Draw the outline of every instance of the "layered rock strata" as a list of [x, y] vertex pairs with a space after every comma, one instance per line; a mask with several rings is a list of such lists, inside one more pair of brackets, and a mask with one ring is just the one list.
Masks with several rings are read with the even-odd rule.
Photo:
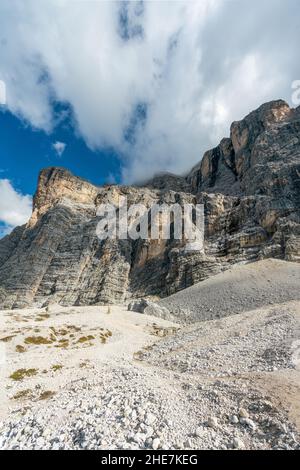
[[[277, 258], [292, 261], [300, 261], [300, 109], [291, 109], [283, 100], [265, 104], [242, 120], [231, 125], [230, 138], [223, 139], [217, 147], [205, 153], [200, 163], [184, 178], [168, 174], [160, 174], [142, 186], [110, 186], [97, 187], [61, 168], [47, 168], [41, 171], [34, 200], [32, 217], [25, 226], [19, 227], [0, 241], [0, 308], [19, 308], [33, 305], [40, 306], [55, 302], [64, 305], [81, 305], [119, 303], [142, 296], [163, 297], [190, 286], [236, 264], [267, 258]], [[205, 244], [203, 251], [187, 251], [184, 240], [99, 240], [96, 233], [97, 209], [101, 203], [110, 203], [117, 206], [120, 198], [127, 196], [128, 204], [144, 204], [149, 210], [154, 203], [169, 204], [203, 203], [205, 210]]]

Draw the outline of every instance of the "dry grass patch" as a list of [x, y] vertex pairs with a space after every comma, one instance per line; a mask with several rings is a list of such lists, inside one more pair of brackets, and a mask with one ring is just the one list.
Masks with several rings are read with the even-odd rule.
[[41, 345], [42, 344], [49, 344], [53, 343], [53, 340], [51, 339], [40, 336], [33, 336], [25, 338], [25, 344]]
[[62, 369], [63, 367], [64, 366], [60, 364], [56, 364], [52, 366], [51, 369], [55, 372]]
[[79, 366], [81, 368], [85, 368], [90, 366], [90, 362], [88, 359], [86, 360], [85, 361], [80, 363]]
[[51, 332], [56, 336], [64, 336], [68, 334], [68, 330], [64, 328], [60, 329], [57, 329], [53, 327], [50, 327]]
[[45, 391], [41, 393], [38, 399], [41, 400], [45, 400], [53, 397], [56, 393], [56, 392], [48, 390], [49, 391]]
[[57, 342], [59, 343], [55, 345], [55, 347], [60, 348], [67, 348], [69, 345], [69, 340], [65, 339], [62, 339]]
[[83, 343], [91, 341], [95, 339], [96, 338], [92, 335], [87, 335], [89, 336], [84, 336], [79, 338], [77, 341], [77, 343]]
[[13, 335], [9, 336], [1, 338], [0, 339], [1, 342], [5, 342], [6, 343], [11, 341], [15, 336], [16, 335]]
[[14, 400], [17, 400], [25, 398], [31, 398], [33, 395], [33, 393], [31, 389], [24, 389], [26, 390], [22, 390], [16, 393], [13, 397]]
[[38, 313], [37, 319], [36, 317], [35, 321], [39, 321], [40, 322], [50, 318], [50, 314], [46, 313], [43, 314], [43, 313], [39, 314]]
[[19, 369], [12, 373], [9, 378], [15, 381], [20, 381], [26, 378], [34, 376], [38, 373], [38, 369], [33, 369], [33, 368], [31, 369]]
[[71, 326], [69, 326], [69, 329], [72, 331], [78, 332], [81, 331], [81, 327]]
[[149, 351], [151, 351], [154, 345], [153, 344], [143, 347], [143, 349], [138, 351], [133, 354], [133, 359], [137, 361], [143, 361], [146, 353]]
[[[110, 330], [106, 330], [106, 331], [101, 332], [99, 336], [100, 336], [100, 339], [102, 343], [106, 343], [108, 339], [112, 336], [112, 332]], [[102, 328], [101, 330], [103, 330]]]
[[180, 328], [174, 327], [159, 327], [158, 325], [154, 324], [153, 323], [151, 334], [160, 337], [166, 337], [175, 334], [179, 329]]
[[15, 349], [16, 351], [16, 352], [20, 353], [24, 353], [26, 352], [26, 348], [25, 347], [21, 345], [17, 345]]

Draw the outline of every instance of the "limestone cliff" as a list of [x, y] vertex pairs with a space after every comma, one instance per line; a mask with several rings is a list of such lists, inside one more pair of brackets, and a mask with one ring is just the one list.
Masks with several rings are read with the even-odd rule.
[[[79, 178], [62, 168], [48, 168], [41, 171], [31, 219], [26, 226], [20, 227], [0, 241], [0, 308], [14, 308], [58, 302], [64, 305], [79, 305], [101, 303], [120, 303], [132, 297], [151, 295], [165, 296], [187, 287], [235, 264], [271, 257], [300, 261], [300, 109], [292, 110], [283, 100], [264, 104], [241, 121], [232, 124], [229, 138], [223, 139], [216, 148], [206, 152], [200, 163], [184, 178], [169, 174], [157, 176], [140, 187], [113, 186], [97, 187]], [[205, 207], [206, 230], [204, 252], [187, 252], [182, 241], [107, 240], [100, 242], [96, 236], [97, 208], [101, 202], [118, 203], [120, 196], [127, 196], [129, 203], [144, 203], [149, 209], [153, 203], [203, 203]]]

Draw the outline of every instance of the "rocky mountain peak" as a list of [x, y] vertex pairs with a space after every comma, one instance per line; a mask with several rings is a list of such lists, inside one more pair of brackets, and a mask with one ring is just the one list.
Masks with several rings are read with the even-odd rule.
[[71, 172], [64, 168], [58, 167], [47, 167], [49, 168], [42, 169], [39, 175], [37, 190], [33, 199], [33, 213], [28, 226], [33, 226], [39, 217], [40, 217], [56, 204], [65, 198], [74, 203], [89, 204], [93, 204], [98, 193], [98, 188], [87, 181], [73, 175]]
[[173, 174], [169, 172], [162, 172], [157, 174], [152, 178], [140, 185], [154, 189], [163, 190], [171, 190], [179, 192], [190, 192], [190, 187], [185, 177]]
[[[300, 261], [300, 109], [291, 110], [285, 101], [278, 100], [261, 106], [243, 119], [232, 124], [229, 137], [222, 139], [219, 145], [205, 153], [200, 163], [185, 177], [168, 174], [159, 174], [142, 186], [121, 186], [113, 185], [97, 187], [62, 168], [47, 168], [41, 171], [34, 200], [33, 213], [28, 225], [15, 229], [11, 234], [0, 241], [0, 308], [14, 308], [55, 302], [65, 305], [80, 305], [120, 303], [128, 299], [143, 296], [165, 296], [190, 286], [234, 265], [266, 258], [277, 258], [292, 261]], [[99, 204], [108, 202], [117, 205], [121, 196], [127, 196], [128, 204], [137, 203], [143, 204], [149, 209], [153, 203], [168, 204], [202, 203], [205, 211], [205, 251], [186, 251], [184, 240], [98, 240], [96, 232], [97, 221], [96, 210]]]
[[214, 193], [219, 192], [223, 194], [240, 196], [244, 194], [266, 194], [274, 190], [273, 181], [275, 170], [286, 175], [286, 165], [297, 164], [299, 151], [299, 128], [300, 124], [299, 109], [292, 109], [282, 99], [264, 104], [241, 120], [232, 123], [230, 130], [230, 137], [223, 139], [217, 147], [206, 152], [199, 164], [195, 166], [188, 175], [187, 180], [191, 184], [193, 192], [205, 191]]

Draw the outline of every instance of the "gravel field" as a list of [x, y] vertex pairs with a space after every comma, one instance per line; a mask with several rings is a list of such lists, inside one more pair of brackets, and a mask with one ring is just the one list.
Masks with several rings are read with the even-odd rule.
[[0, 313], [2, 360], [6, 353], [6, 360], [0, 362], [1, 396], [0, 419], [0, 449], [244, 449], [300, 449], [300, 337], [299, 300], [276, 302], [252, 309], [250, 301], [247, 312], [185, 326], [141, 314], [126, 311], [125, 307], [81, 307], [71, 308], [53, 307], [48, 313], [43, 309], [4, 311]]
[[188, 323], [219, 318], [248, 311], [271, 304], [281, 303], [292, 300], [300, 300], [300, 264], [280, 260], [270, 259], [253, 263], [237, 266], [197, 284], [164, 299], [158, 303], [162, 306], [167, 307], [171, 313], [170, 318], [181, 323]]

